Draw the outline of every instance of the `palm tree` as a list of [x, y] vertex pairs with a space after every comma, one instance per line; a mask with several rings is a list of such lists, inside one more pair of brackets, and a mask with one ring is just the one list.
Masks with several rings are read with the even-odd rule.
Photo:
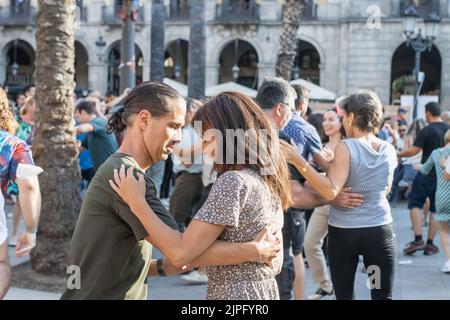
[[275, 69], [277, 76], [283, 78], [288, 81], [291, 79], [291, 71], [294, 63], [297, 47], [297, 34], [306, 0], [286, 0], [283, 9], [283, 28], [280, 37], [280, 49]]
[[205, 44], [206, 39], [205, 35], [206, 31], [205, 8], [205, 0], [191, 0], [190, 19], [190, 33], [188, 55], [188, 59], [189, 63], [188, 68], [188, 93], [189, 97], [199, 99], [204, 97], [205, 93], [205, 51], [206, 53]]
[[151, 28], [151, 53], [150, 80], [163, 81], [164, 75], [165, 42], [164, 38], [165, 26], [164, 27], [165, 19], [165, 9], [163, 0], [152, 0]]
[[38, 0], [38, 7], [36, 39], [36, 70], [34, 75], [36, 86], [36, 99], [38, 109], [36, 123], [36, 130], [33, 142], [33, 153], [36, 163], [44, 169], [44, 173], [40, 177], [40, 181], [42, 193], [42, 211], [37, 236], [37, 245], [31, 256], [31, 265], [36, 272], [47, 274], [58, 274], [62, 275], [66, 273], [68, 250], [81, 203], [79, 188], [80, 176], [77, 158], [78, 152], [73, 121], [73, 94], [75, 86], [74, 80], [75, 44], [74, 40], [75, 0], [60, 0], [56, 1]]

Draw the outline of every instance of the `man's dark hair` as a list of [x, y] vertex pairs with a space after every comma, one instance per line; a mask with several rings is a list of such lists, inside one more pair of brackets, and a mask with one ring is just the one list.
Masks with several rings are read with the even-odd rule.
[[23, 90], [23, 92], [24, 94], [28, 92], [31, 88], [35, 88], [36, 86], [33, 84], [26, 86]]
[[297, 98], [295, 102], [296, 111], [297, 110], [298, 110], [300, 103], [304, 103], [307, 104], [309, 100], [310, 96], [310, 90], [304, 86], [299, 84], [292, 85], [297, 94]]
[[17, 101], [17, 99], [21, 96], [26, 96], [24, 92], [20, 91], [22, 92], [17, 93], [15, 97], [15, 101]]
[[295, 92], [291, 85], [286, 81], [280, 78], [268, 77], [264, 81], [258, 90], [256, 101], [262, 109], [271, 109], [277, 105], [281, 103], [288, 105], [290, 100], [294, 100], [295, 96]]
[[429, 112], [433, 117], [437, 117], [441, 116], [442, 111], [440, 105], [436, 102], [430, 102], [426, 104], [425, 107], [426, 112]]
[[95, 109], [94, 104], [88, 101], [85, 100], [80, 102], [75, 106], [75, 111], [79, 112], [84, 111], [88, 114], [91, 115], [95, 114]]

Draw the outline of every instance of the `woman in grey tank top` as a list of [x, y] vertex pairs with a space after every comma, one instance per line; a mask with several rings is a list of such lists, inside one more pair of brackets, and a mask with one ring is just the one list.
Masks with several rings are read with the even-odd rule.
[[334, 159], [326, 176], [320, 175], [296, 152], [295, 148], [285, 148], [288, 158], [318, 193], [327, 201], [333, 201], [344, 187], [350, 187], [352, 191], [363, 195], [364, 199], [362, 206], [352, 209], [331, 207], [329, 215], [329, 255], [331, 276], [337, 299], [354, 299], [354, 280], [360, 254], [364, 259], [364, 263], [372, 284], [371, 291], [372, 299], [392, 299], [392, 291], [394, 272], [394, 246], [391, 210], [386, 196], [392, 184], [393, 174], [398, 162], [394, 146], [376, 137], [382, 122], [382, 106], [377, 94], [368, 90], [363, 90], [348, 97], [341, 102], [344, 112], [343, 124], [348, 138], [337, 146]]

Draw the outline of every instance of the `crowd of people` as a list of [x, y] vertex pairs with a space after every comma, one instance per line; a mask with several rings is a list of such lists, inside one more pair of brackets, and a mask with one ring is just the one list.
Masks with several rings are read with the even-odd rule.
[[[339, 299], [354, 299], [355, 272], [361, 259], [369, 277], [376, 266], [380, 275], [379, 284], [371, 287], [371, 299], [392, 299], [395, 263], [395, 250], [391, 207], [403, 198], [408, 201], [414, 238], [403, 250], [406, 256], [422, 250], [425, 255], [434, 255], [440, 250], [433, 241], [438, 230], [446, 260], [441, 272], [450, 273], [450, 115], [433, 102], [426, 105], [426, 121], [419, 119], [410, 122], [406, 110], [400, 108], [396, 117], [385, 117], [383, 107], [377, 95], [368, 89], [340, 98], [323, 114], [311, 112], [308, 89], [300, 85], [292, 85], [280, 78], [267, 77], [259, 88], [256, 100], [235, 92], [226, 92], [202, 101], [183, 97], [171, 87], [159, 82], [144, 82], [118, 96], [110, 92], [103, 96], [97, 91], [73, 96], [74, 112], [73, 124], [80, 142], [79, 157], [83, 203], [71, 244], [68, 265], [78, 265], [82, 271], [81, 288], [67, 288], [61, 299], [147, 299], [147, 277], [183, 274], [184, 280], [207, 284], [207, 299], [320, 299], [332, 295]], [[0, 211], [0, 298], [7, 292], [10, 276], [7, 246], [16, 247], [17, 256], [27, 255], [34, 246], [40, 209], [40, 191], [37, 177], [42, 171], [33, 161], [30, 149], [34, 131], [34, 115], [38, 110], [34, 99], [35, 87], [31, 85], [10, 101], [0, 87], [0, 188], [0, 210], [6, 202], [13, 205], [11, 237], [7, 240], [6, 212]], [[307, 295], [305, 291], [305, 267], [309, 267], [317, 290]], [[152, 245], [161, 251], [165, 259], [152, 259]], [[25, 232], [19, 236], [18, 227], [22, 215], [26, 226]], [[428, 226], [428, 238], [423, 240], [423, 226]]]

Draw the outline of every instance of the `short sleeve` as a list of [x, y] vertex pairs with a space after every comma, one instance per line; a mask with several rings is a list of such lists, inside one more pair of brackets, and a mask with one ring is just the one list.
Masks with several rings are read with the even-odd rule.
[[[116, 194], [115, 198], [115, 210], [119, 217], [127, 223], [131, 229], [137, 241], [139, 241], [147, 237], [148, 233], [145, 228], [139, 220], [131, 210], [129, 206]], [[145, 197], [150, 207], [157, 216], [166, 224], [173, 229], [178, 230], [178, 226], [174, 220], [170, 215], [165, 207], [161, 203], [158, 199], [156, 195], [156, 190], [154, 184], [151, 179], [145, 175], [146, 187], [146, 193]]]
[[160, 201], [157, 196], [157, 192], [156, 187], [154, 181], [146, 173], [145, 178], [147, 188], [146, 195], [146, 200], [148, 204], [161, 221], [163, 221], [166, 225], [175, 230], [179, 230], [179, 227], [177, 223], [174, 219], [170, 214], [166, 208]]
[[195, 216], [194, 219], [212, 224], [239, 227], [239, 216], [247, 198], [248, 188], [243, 179], [235, 172], [230, 171], [221, 175], [214, 184], [208, 197], [204, 204]]
[[115, 210], [118, 215], [131, 229], [137, 241], [142, 240], [148, 236], [148, 234], [146, 230], [137, 217], [133, 213], [128, 205], [119, 198], [115, 198]]
[[106, 131], [106, 129], [105, 125], [104, 125], [98, 121], [100, 119], [96, 118], [95, 119], [90, 122], [90, 123], [93, 127], [94, 128], [93, 132], [96, 133], [103, 132], [101, 131]]
[[19, 164], [23, 164], [34, 165], [30, 148], [29, 147], [26, 143], [20, 140], [16, 140], [19, 142], [16, 142], [14, 146], [13, 153], [9, 166], [9, 178], [11, 181], [15, 181], [17, 177], [17, 172], [18, 166]]

